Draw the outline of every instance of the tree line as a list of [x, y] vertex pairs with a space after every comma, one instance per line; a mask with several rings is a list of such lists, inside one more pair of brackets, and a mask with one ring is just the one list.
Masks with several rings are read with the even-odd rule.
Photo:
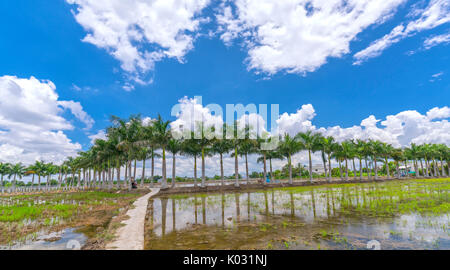
[[[142, 186], [146, 180], [145, 167], [150, 159], [151, 174], [149, 178], [151, 185], [155, 182], [155, 158], [161, 159], [161, 188], [169, 188], [166, 165], [169, 153], [172, 161], [172, 176], [170, 180], [170, 188], [176, 185], [176, 165], [177, 157], [182, 155], [194, 159], [194, 186], [206, 186], [206, 172], [205, 157], [214, 156], [220, 158], [220, 173], [221, 185], [225, 183], [223, 156], [230, 155], [234, 160], [234, 181], [236, 186], [240, 186], [239, 175], [239, 157], [244, 160], [246, 173], [246, 183], [250, 181], [248, 165], [248, 156], [254, 154], [259, 155], [257, 161], [262, 164], [262, 179], [274, 176], [272, 165], [273, 159], [286, 160], [288, 183], [293, 184], [293, 171], [292, 156], [303, 151], [307, 152], [309, 162], [307, 175], [312, 183], [314, 175], [312, 168], [312, 155], [316, 152], [320, 153], [324, 171], [323, 175], [330, 183], [333, 175], [332, 160], [338, 163], [339, 178], [348, 180], [353, 174], [353, 178], [362, 180], [365, 173], [368, 180], [377, 180], [380, 175], [379, 164], [384, 165], [383, 173], [387, 178], [400, 177], [400, 165], [413, 170], [412, 177], [444, 177], [449, 175], [450, 149], [444, 144], [427, 144], [417, 145], [413, 143], [408, 147], [396, 148], [390, 144], [376, 140], [347, 140], [339, 143], [331, 136], [327, 137], [318, 132], [306, 131], [292, 136], [288, 134], [278, 135], [274, 148], [267, 148], [263, 146], [275, 139], [264, 134], [256, 134], [251, 126], [240, 127], [237, 122], [231, 125], [224, 124], [221, 130], [217, 130], [204, 128], [202, 123], [197, 123], [197, 129], [184, 131], [184, 137], [172, 132], [169, 121], [164, 121], [161, 116], [147, 123], [138, 114], [125, 119], [111, 116], [111, 126], [106, 129], [106, 139], [97, 139], [92, 147], [86, 151], [79, 152], [77, 157], [69, 157], [60, 165], [38, 161], [31, 165], [0, 163], [1, 188], [4, 186], [4, 176], [11, 180], [11, 187], [15, 190], [17, 180], [31, 174], [33, 187], [37, 178], [39, 191], [42, 185], [41, 180], [46, 178], [45, 187], [52, 185], [51, 176], [57, 176], [56, 186], [74, 188], [129, 188], [132, 182], [139, 178]], [[142, 176], [136, 175], [138, 161], [142, 161]], [[208, 136], [207, 130], [212, 130], [215, 134], [220, 133], [224, 136]], [[201, 179], [197, 177], [198, 161], [201, 168]], [[120, 178], [124, 169], [124, 179]]]

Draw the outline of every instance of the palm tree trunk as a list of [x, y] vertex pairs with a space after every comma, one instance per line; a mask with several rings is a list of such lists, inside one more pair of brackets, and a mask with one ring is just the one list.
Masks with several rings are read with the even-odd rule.
[[41, 177], [39, 173], [38, 175], [38, 191], [42, 190], [41, 189]]
[[172, 173], [172, 178], [171, 187], [173, 188], [175, 187], [176, 179], [176, 155], [174, 152], [173, 156]]
[[202, 148], [202, 152], [201, 150], [202, 158], [202, 176], [201, 187], [204, 188], [206, 183], [205, 166], [205, 151], [203, 147]]
[[353, 177], [356, 181], [357, 177], [357, 173], [355, 164], [355, 160], [356, 159], [352, 158], [352, 162], [353, 168], [354, 177]]
[[346, 175], [346, 178], [345, 178], [347, 182], [349, 180], [348, 175], [349, 177], [348, 165], [348, 161], [346, 157], [345, 159], [346, 173], [345, 171]]
[[117, 167], [117, 189], [120, 189], [121, 187], [120, 178], [121, 180], [120, 170], [121, 172], [121, 167], [119, 161], [117, 161], [118, 166]]
[[239, 187], [239, 181], [238, 177], [239, 179], [238, 166], [238, 158], [237, 147], [235, 147], [234, 155], [235, 159], [235, 186], [238, 187]]
[[428, 164], [428, 160], [426, 156], [425, 158], [425, 163], [426, 177], [429, 177], [429, 173], [428, 166], [429, 168]]
[[418, 168], [417, 160], [415, 158], [414, 160], [415, 174], [415, 178], [418, 178], [419, 173]]
[[361, 158], [357, 158], [359, 159], [359, 166], [360, 166], [359, 170], [360, 176], [359, 174], [359, 178], [362, 182], [363, 169], [362, 171], [362, 159]]
[[263, 182], [263, 184], [266, 185], [267, 174], [266, 161], [266, 152], [264, 152], [263, 155], [263, 179], [264, 177]]
[[16, 174], [14, 174], [14, 176], [12, 186], [13, 194], [15, 192], [16, 188]]
[[194, 155], [194, 187], [197, 187], [197, 157], [198, 156]]
[[331, 160], [331, 155], [332, 154], [328, 153], [328, 166], [329, 164], [328, 168], [329, 166], [328, 173], [329, 173], [328, 176], [328, 180], [331, 184], [332, 179], [332, 175]]
[[273, 175], [272, 162], [272, 158], [269, 158], [269, 161], [270, 165], [269, 163], [270, 167], [270, 180], [273, 181]]
[[151, 154], [151, 172], [150, 187], [153, 187], [154, 175], [154, 151], [152, 147]]
[[312, 164], [311, 151], [312, 150], [308, 149], [309, 161], [309, 172], [310, 182], [312, 183], [313, 176], [312, 173]]
[[246, 171], [246, 180], [248, 186], [249, 183], [249, 178], [248, 163], [248, 157], [247, 153], [245, 153], [245, 157]]
[[223, 155], [222, 153], [218, 154], [220, 155], [220, 163], [221, 179], [221, 185], [224, 186], [224, 176], [223, 161]]
[[375, 157], [374, 155], [374, 169], [375, 173], [374, 180], [377, 180], [378, 174], [377, 159], [376, 155]]
[[338, 159], [339, 171], [340, 175], [340, 179], [343, 180], [342, 172], [341, 167], [341, 163], [340, 159]]
[[396, 164], [396, 168], [397, 174], [396, 178], [399, 179], [400, 178], [399, 167], [399, 163], [397, 160]]
[[386, 169], [387, 177], [389, 180], [390, 176], [389, 165], [387, 157], [385, 159], [385, 163]]
[[368, 166], [367, 157], [365, 159], [365, 165], [368, 176], [368, 180], [369, 182], [371, 178], [370, 175], [370, 171]]
[[290, 153], [288, 157], [289, 173], [289, 184], [291, 185], [293, 184], [292, 175], [292, 166], [291, 159], [291, 155]]
[[137, 161], [138, 160], [134, 159], [134, 169], [133, 176], [133, 180], [136, 181], [136, 177], [137, 165]]
[[446, 175], [445, 169], [444, 166], [443, 159], [442, 156], [440, 160], [441, 166], [441, 174], [444, 178]]
[[164, 146], [162, 149], [162, 187], [163, 189], [167, 188], [167, 184], [166, 171], [166, 154]]
[[422, 159], [420, 159], [420, 163], [422, 172], [422, 177], [425, 177], [425, 173], [423, 165]]
[[143, 162], [142, 174], [141, 179], [141, 187], [145, 186], [144, 185], [145, 175], [145, 168], [146, 160], [144, 157]]
[[125, 163], [125, 168], [124, 183], [124, 188], [126, 188], [126, 184], [128, 175], [128, 162]]

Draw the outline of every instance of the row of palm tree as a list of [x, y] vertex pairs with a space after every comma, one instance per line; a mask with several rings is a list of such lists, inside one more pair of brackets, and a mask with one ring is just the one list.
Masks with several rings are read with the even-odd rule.
[[[31, 185], [33, 188], [35, 185], [35, 180], [37, 177], [37, 189], [40, 190], [45, 183], [45, 188], [49, 188], [51, 185], [51, 180], [53, 176], [58, 175], [58, 187], [65, 186], [69, 186], [73, 185], [74, 178], [68, 178], [68, 173], [75, 169], [74, 168], [73, 164], [69, 162], [74, 159], [70, 159], [59, 166], [52, 163], [46, 163], [43, 161], [36, 161], [33, 165], [26, 166], [21, 163], [14, 164], [6, 163], [0, 163], [0, 187], [4, 188], [5, 184], [4, 179], [6, 177], [11, 180], [11, 187], [14, 192], [16, 188], [17, 180], [21, 179], [25, 176], [32, 176]], [[45, 179], [47, 180], [43, 183], [40, 181]]]
[[[272, 161], [286, 159], [289, 170], [289, 183], [293, 184], [292, 169], [292, 159], [295, 154], [304, 151], [308, 154], [309, 180], [313, 181], [312, 161], [314, 152], [321, 155], [326, 179], [332, 181], [332, 159], [338, 164], [340, 179], [349, 180], [351, 173], [356, 180], [358, 174], [361, 180], [366, 172], [368, 180], [377, 180], [381, 173], [379, 164], [383, 164], [386, 177], [390, 179], [391, 173], [400, 178], [399, 168], [403, 163], [406, 169], [412, 163], [415, 177], [436, 177], [449, 175], [448, 169], [450, 149], [445, 144], [429, 144], [417, 145], [412, 143], [410, 147], [396, 148], [385, 142], [370, 140], [350, 140], [338, 142], [332, 137], [326, 137], [318, 132], [301, 132], [293, 136], [285, 134], [276, 138], [263, 134], [258, 134], [248, 125], [243, 128], [236, 122], [232, 125], [225, 125], [219, 130], [209, 127], [204, 127], [202, 123], [197, 123], [194, 130], [172, 132], [169, 121], [164, 121], [161, 116], [149, 122], [144, 120], [138, 115], [133, 115], [127, 119], [111, 116], [111, 125], [107, 130], [105, 139], [97, 139], [92, 147], [74, 158], [69, 158], [60, 166], [38, 162], [27, 168], [19, 164], [7, 166], [10, 172], [4, 174], [15, 179], [30, 174], [38, 176], [39, 184], [42, 176], [48, 176], [47, 185], [51, 176], [58, 173], [58, 186], [65, 185], [87, 188], [97, 187], [111, 189], [115, 183], [117, 188], [130, 187], [133, 180], [140, 178], [140, 185], [144, 185], [146, 162], [150, 160], [151, 173], [149, 182], [153, 186], [155, 175], [155, 159], [162, 159], [161, 188], [169, 188], [166, 168], [167, 154], [172, 156], [172, 166], [171, 187], [176, 186], [176, 158], [182, 155], [194, 159], [194, 186], [198, 186], [197, 168], [198, 158], [201, 162], [201, 187], [206, 187], [206, 168], [205, 159], [209, 156], [217, 156], [220, 160], [220, 170], [221, 184], [225, 185], [224, 164], [223, 159], [228, 155], [234, 159], [234, 171], [235, 185], [239, 187], [239, 158], [244, 159], [247, 185], [250, 181], [248, 163], [248, 155], [259, 155], [257, 161], [263, 164], [263, 178], [268, 178], [267, 161], [269, 165], [269, 174], [273, 177]], [[267, 148], [262, 145], [278, 139], [277, 147]], [[142, 162], [142, 176], [136, 176], [137, 162]], [[71, 182], [67, 183], [67, 174], [71, 174]], [[393, 172], [390, 166], [393, 161], [395, 168]], [[124, 181], [120, 179], [124, 168]]]

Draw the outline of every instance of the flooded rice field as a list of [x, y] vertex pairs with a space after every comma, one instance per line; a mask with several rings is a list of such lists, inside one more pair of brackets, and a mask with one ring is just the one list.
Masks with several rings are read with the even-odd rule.
[[140, 194], [120, 194], [110, 192], [90, 191], [86, 192], [45, 194], [13, 196], [0, 196], [0, 249], [77, 249], [78, 245], [83, 246], [89, 238], [97, 237], [108, 225], [112, 217], [118, 214], [124, 207], [128, 207]]
[[299, 187], [239, 193], [180, 195], [167, 196], [151, 199], [148, 207], [145, 230], [145, 249], [369, 249], [450, 249], [450, 179], [418, 179], [375, 183], [331, 185], [311, 187]]

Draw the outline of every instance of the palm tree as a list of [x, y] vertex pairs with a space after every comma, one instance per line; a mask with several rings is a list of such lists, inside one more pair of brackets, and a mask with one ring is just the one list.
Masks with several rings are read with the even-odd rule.
[[353, 157], [353, 146], [352, 142], [348, 141], [345, 141], [341, 143], [341, 155], [345, 162], [345, 167], [346, 171], [345, 174], [346, 180], [349, 180], [348, 175], [349, 177], [348, 163], [348, 159]]
[[[334, 138], [330, 136], [326, 137], [321, 137], [320, 144], [322, 148], [322, 151], [327, 154], [328, 166], [328, 181], [331, 182], [332, 174], [331, 161], [331, 157], [336, 144]], [[325, 174], [327, 174], [327, 172], [325, 169]]]
[[[274, 150], [267, 151], [266, 155], [266, 159], [269, 160], [269, 171], [270, 177], [273, 181], [273, 173], [272, 160], [277, 159], [281, 160], [284, 158], [280, 151], [279, 152], [279, 148], [278, 148]], [[264, 157], [259, 157], [256, 161], [260, 163], [264, 161]]]
[[176, 156], [182, 149], [182, 145], [180, 141], [175, 139], [170, 139], [167, 145], [167, 149], [171, 154], [172, 152], [172, 158], [173, 162], [172, 167], [172, 177], [171, 188], [173, 188], [175, 187], [176, 175]]
[[279, 149], [280, 153], [287, 158], [288, 162], [289, 172], [289, 184], [293, 185], [292, 174], [292, 155], [293, 155], [299, 152], [304, 146], [296, 140], [295, 136], [293, 139], [290, 135], [286, 133], [283, 138], [284, 139], [280, 142]]
[[161, 148], [162, 150], [162, 183], [161, 188], [166, 190], [167, 186], [166, 167], [166, 150], [168, 143], [169, 142], [171, 138], [171, 134], [169, 128], [169, 121], [163, 121], [163, 120], [160, 114], [157, 119], [153, 124], [154, 128], [154, 134], [155, 140]]
[[399, 169], [399, 162], [404, 160], [405, 158], [405, 152], [400, 149], [393, 149], [390, 154], [395, 163], [396, 167], [396, 171], [397, 177], [396, 175], [397, 180], [400, 176]]
[[[251, 130], [250, 126], [246, 126], [243, 131], [245, 133], [245, 137], [244, 137], [239, 145], [238, 150], [237, 152], [240, 157], [244, 157], [245, 161], [246, 171], [246, 181], [247, 185], [249, 184], [249, 180], [248, 159], [248, 154], [256, 153], [257, 151], [257, 144], [256, 140], [250, 139], [252, 138], [251, 134]], [[230, 156], [234, 157], [234, 153]]]
[[320, 142], [319, 137], [320, 139], [320, 134], [318, 133], [313, 133], [312, 131], [308, 131], [303, 133], [303, 132], [299, 133], [295, 136], [296, 140], [301, 143], [302, 147], [306, 150], [308, 150], [309, 166], [309, 172], [310, 182], [312, 182], [313, 175], [312, 174], [312, 160], [311, 153], [314, 152], [320, 148]]
[[216, 139], [212, 144], [211, 151], [214, 153], [219, 155], [220, 161], [221, 182], [221, 185], [224, 186], [224, 176], [223, 159], [223, 155], [228, 153], [232, 150], [232, 145], [230, 141], [226, 139], [226, 125], [224, 125], [223, 131], [223, 135], [221, 139]]
[[[363, 169], [362, 160], [366, 157], [365, 152], [365, 147], [366, 143], [365, 142], [361, 140], [357, 140], [355, 144], [355, 155], [358, 159], [359, 161], [359, 179], [362, 180], [363, 173]], [[367, 161], [366, 164], [367, 166]]]
[[379, 153], [384, 159], [384, 161], [386, 169], [387, 178], [389, 179], [390, 178], [389, 165], [388, 160], [390, 157], [393, 150], [394, 152], [394, 147], [393, 149], [392, 145], [385, 143], [382, 142], [379, 148]]
[[447, 176], [447, 173], [445, 169], [444, 163], [443, 163], [446, 157], [448, 157], [450, 153], [449, 152], [449, 148], [444, 144], [438, 144], [437, 147], [438, 155], [441, 165], [442, 176], [445, 177]]
[[229, 126], [228, 125], [226, 129], [227, 133], [227, 139], [230, 141], [234, 151], [233, 156], [234, 156], [235, 164], [235, 186], [239, 188], [239, 178], [238, 157], [238, 150], [241, 144], [246, 137], [245, 136], [245, 130], [240, 129], [237, 121], [235, 121], [233, 125]]
[[0, 161], [0, 181], [1, 179], [0, 186], [2, 191], [3, 191], [4, 183], [4, 175], [8, 175], [10, 171], [11, 165], [8, 163], [1, 163]]
[[412, 142], [410, 147], [405, 149], [405, 154], [413, 161], [415, 172], [415, 178], [417, 178], [419, 176], [418, 161], [417, 161], [420, 157], [420, 147], [417, 145], [413, 143]]
[[16, 180], [17, 178], [22, 179], [22, 177], [26, 174], [27, 170], [27, 168], [21, 163], [17, 163], [17, 164], [10, 166], [10, 168], [8, 177], [10, 180], [13, 176], [12, 189], [14, 193], [16, 189]]
[[374, 162], [374, 166], [375, 174], [374, 179], [377, 180], [378, 176], [377, 158], [380, 156], [383, 151], [383, 143], [379, 141], [369, 141], [370, 145], [371, 144], [373, 160]]

